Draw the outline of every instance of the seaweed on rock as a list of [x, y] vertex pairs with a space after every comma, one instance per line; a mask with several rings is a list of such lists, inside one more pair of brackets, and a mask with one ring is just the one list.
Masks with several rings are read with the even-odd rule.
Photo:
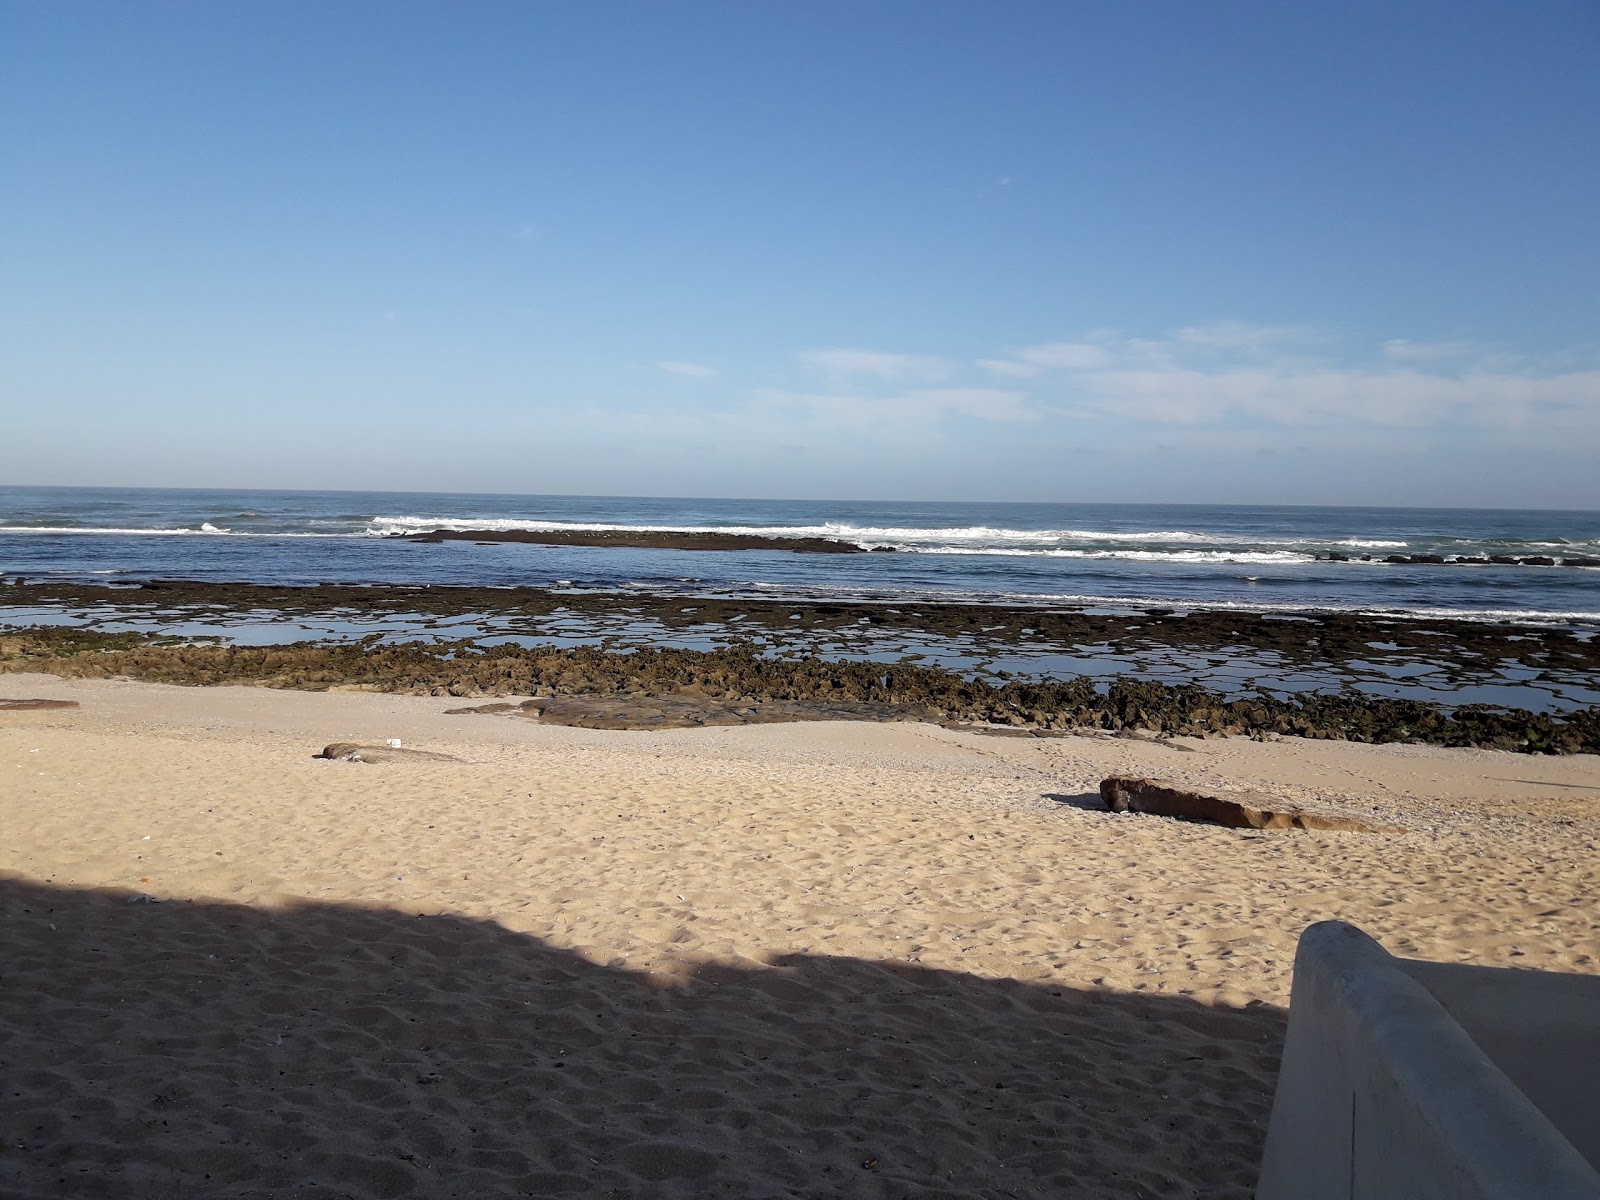
[[796, 719], [838, 717], [935, 720], [1045, 733], [1080, 730], [1145, 731], [1160, 735], [1202, 737], [1279, 735], [1364, 742], [1411, 742], [1553, 754], [1600, 753], [1600, 711], [1590, 708], [1558, 715], [1483, 706], [1447, 706], [1349, 691], [1283, 699], [1265, 693], [1232, 700], [1194, 683], [1175, 685], [1119, 677], [1102, 692], [1091, 679], [1011, 679], [999, 685], [928, 665], [771, 658], [748, 644], [713, 650], [644, 647], [623, 653], [592, 647], [479, 646], [471, 641], [383, 643], [375, 636], [352, 643], [302, 643], [263, 647], [193, 644], [76, 629], [36, 628], [0, 635], [0, 671], [44, 670], [69, 677], [120, 677], [187, 685], [240, 684], [300, 690], [350, 689], [451, 697], [554, 696], [699, 699], [725, 713], [728, 702], [744, 706], [781, 705]]

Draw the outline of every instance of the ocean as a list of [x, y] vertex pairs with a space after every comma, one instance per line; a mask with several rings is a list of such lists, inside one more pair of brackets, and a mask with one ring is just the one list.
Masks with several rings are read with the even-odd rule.
[[[120, 582], [171, 579], [299, 585], [322, 583], [509, 586], [679, 596], [965, 602], [1123, 609], [1151, 606], [1279, 612], [1337, 611], [1600, 628], [1600, 570], [1595, 567], [1385, 562], [1389, 556], [1594, 558], [1600, 555], [1600, 512], [1170, 505], [808, 501], [313, 491], [2, 487], [0, 491], [0, 573], [11, 579]], [[392, 535], [442, 528], [469, 531], [662, 529], [824, 537], [897, 552], [827, 556], [758, 550], [717, 552], [452, 542], [423, 546]]]

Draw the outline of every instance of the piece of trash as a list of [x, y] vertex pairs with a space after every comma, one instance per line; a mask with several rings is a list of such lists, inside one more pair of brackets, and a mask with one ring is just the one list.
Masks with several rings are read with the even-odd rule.
[[151, 840], [151, 836], [150, 835], [146, 835], [140, 840]]
[[396, 738], [391, 738], [386, 740], [387, 746], [391, 748], [402, 748], [403, 744], [402, 739]]
[[878, 1166], [879, 1160], [875, 1157], [869, 1157], [861, 1160], [861, 1168], [870, 1170], [874, 1169]]

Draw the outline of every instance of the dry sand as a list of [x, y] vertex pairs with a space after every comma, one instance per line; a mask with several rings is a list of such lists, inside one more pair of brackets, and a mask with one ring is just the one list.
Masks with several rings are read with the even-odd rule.
[[[1328, 743], [1001, 739], [919, 725], [811, 724], [644, 734], [548, 728], [517, 717], [442, 716], [450, 700], [11, 677], [0, 678], [0, 695], [78, 699], [81, 710], [0, 713], [0, 886], [5, 908], [0, 1013], [0, 1193], [9, 1197], [990, 1196], [1248, 1196], [1264, 1134], [1300, 929], [1334, 916], [1362, 925], [1398, 954], [1499, 965], [1600, 973], [1600, 759]], [[1263, 789], [1294, 803], [1399, 823], [1402, 834], [1248, 833], [1096, 811], [1098, 779], [1116, 772]], [[461, 760], [362, 764], [312, 759], [325, 742], [391, 738]]]

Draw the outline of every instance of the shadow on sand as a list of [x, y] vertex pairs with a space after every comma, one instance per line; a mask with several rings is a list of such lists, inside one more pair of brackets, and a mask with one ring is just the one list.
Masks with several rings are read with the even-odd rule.
[[1047, 986], [846, 958], [791, 956], [758, 971], [708, 965], [671, 988], [619, 965], [602, 966], [491, 922], [313, 903], [269, 910], [217, 903], [130, 903], [127, 893], [65, 890], [0, 880], [0, 1138], [0, 1193], [10, 1197], [248, 1198], [598, 1196], [1247, 1196], [1254, 1181], [1285, 1019], [1274, 1007], [1214, 1008], [1190, 1000]]

